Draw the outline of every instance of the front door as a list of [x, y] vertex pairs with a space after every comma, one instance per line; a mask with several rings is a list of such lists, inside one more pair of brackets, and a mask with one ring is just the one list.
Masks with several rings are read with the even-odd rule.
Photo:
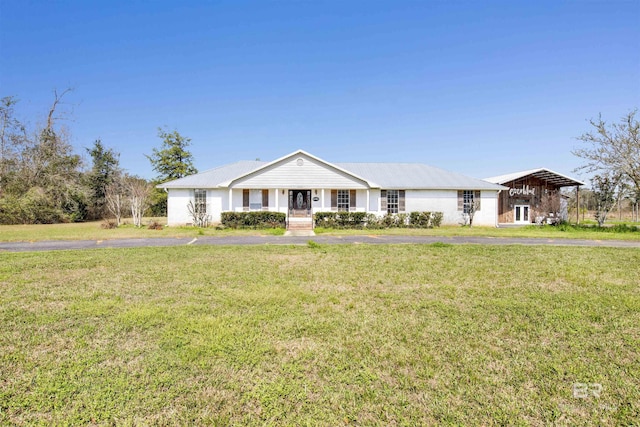
[[518, 223], [522, 224], [531, 222], [530, 221], [529, 216], [529, 206], [527, 205], [516, 205], [514, 208], [514, 223]]
[[312, 201], [311, 194], [311, 190], [289, 190], [289, 215], [298, 217], [311, 216]]

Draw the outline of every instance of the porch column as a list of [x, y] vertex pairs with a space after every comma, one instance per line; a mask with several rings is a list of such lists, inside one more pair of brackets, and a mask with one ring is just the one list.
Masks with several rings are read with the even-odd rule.
[[280, 191], [277, 187], [275, 190], [275, 211], [278, 212], [279, 212], [279, 191]]
[[323, 187], [321, 190], [321, 211], [324, 211], [325, 203], [325, 190]]
[[579, 224], [580, 220], [580, 201], [579, 186], [576, 186], [576, 224]]
[[232, 206], [232, 188], [229, 188], [229, 211], [233, 211]]
[[369, 212], [370, 206], [370, 189], [367, 189], [366, 192], [366, 201], [365, 212]]
[[502, 190], [498, 190], [497, 193], [496, 199], [495, 216], [495, 227], [499, 229], [499, 224], [500, 216], [499, 218], [500, 212], [500, 204], [502, 203], [501, 198], [501, 194]]

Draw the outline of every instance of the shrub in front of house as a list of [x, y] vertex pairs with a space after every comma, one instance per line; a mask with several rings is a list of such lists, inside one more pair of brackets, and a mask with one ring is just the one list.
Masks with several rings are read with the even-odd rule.
[[442, 223], [444, 215], [443, 212], [432, 212], [431, 215], [431, 220], [430, 225], [432, 228], [436, 227], [440, 227]]
[[409, 220], [413, 227], [420, 228], [427, 228], [430, 220], [430, 212], [417, 212], [415, 211], [410, 213]]
[[221, 212], [221, 222], [224, 227], [232, 228], [236, 229], [241, 228], [259, 229], [278, 228], [284, 228], [286, 225], [286, 214], [277, 212], [265, 211], [252, 211], [248, 212]]
[[333, 212], [319, 212], [314, 215], [315, 226], [318, 227], [340, 229], [363, 229], [406, 228], [429, 228], [440, 227], [443, 217], [443, 212], [418, 212], [391, 214], [387, 214], [381, 217], [376, 216], [375, 214], [362, 212]]
[[326, 228], [343, 229], [358, 229], [365, 228], [369, 218], [367, 213], [363, 212], [354, 212], [339, 211], [335, 212], [319, 212], [314, 215], [315, 225]]
[[411, 212], [409, 215], [409, 227], [414, 228], [429, 228], [440, 227], [443, 219], [443, 212], [434, 212], [424, 211], [422, 212]]

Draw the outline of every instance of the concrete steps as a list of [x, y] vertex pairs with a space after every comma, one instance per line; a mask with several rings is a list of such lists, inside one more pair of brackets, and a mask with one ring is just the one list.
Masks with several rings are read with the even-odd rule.
[[297, 218], [289, 218], [288, 225], [287, 229], [293, 231], [313, 231], [313, 223], [312, 218]]
[[307, 224], [295, 222], [295, 223], [290, 222], [288, 227], [287, 228], [287, 229], [292, 230], [312, 230], [313, 228], [312, 223]]

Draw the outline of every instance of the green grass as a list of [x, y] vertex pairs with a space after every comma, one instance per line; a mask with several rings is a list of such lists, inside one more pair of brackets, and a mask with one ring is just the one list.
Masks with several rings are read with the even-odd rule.
[[528, 226], [503, 228], [476, 226], [471, 228], [458, 226], [446, 226], [430, 229], [395, 228], [383, 230], [342, 230], [315, 228], [316, 234], [360, 235], [358, 234], [375, 235], [379, 234], [390, 235], [404, 235], [408, 234], [416, 235], [453, 237], [458, 236], [518, 238], [570, 239], [605, 240], [633, 240], [640, 241], [640, 223], [636, 227], [632, 226], [618, 225], [613, 227], [577, 226], [573, 225], [553, 226], [548, 225], [542, 226], [532, 225]]
[[[129, 224], [116, 229], [103, 229], [100, 222], [89, 222], [49, 225], [0, 225], [0, 242], [17, 241], [66, 240], [105, 240], [123, 238], [185, 237], [212, 236], [221, 237], [231, 235], [284, 235], [284, 229], [254, 230], [217, 230], [213, 228], [175, 227], [166, 227], [162, 230], [150, 230], [145, 227], [138, 229]], [[633, 231], [633, 225], [619, 224], [610, 228], [563, 226], [559, 227], [547, 226], [531, 226], [512, 228], [446, 226], [433, 229], [400, 229], [376, 230], [342, 230], [315, 228], [316, 234], [353, 235], [417, 235], [450, 237], [461, 236], [508, 238], [514, 237], [556, 239], [627, 240], [640, 241], [640, 230]], [[159, 223], [165, 223], [167, 219], [159, 218]], [[148, 224], [152, 219], [148, 219], [143, 223]]]
[[[640, 253], [637, 249], [431, 245], [320, 245], [311, 241], [306, 246], [198, 247], [123, 249], [0, 254], [0, 423], [16, 425], [87, 424], [150, 425], [554, 425], [632, 425], [640, 418]], [[574, 384], [601, 384], [601, 397], [575, 398]]]
[[[163, 237], [167, 238], [196, 237], [200, 235], [215, 236], [225, 236], [230, 234], [241, 235], [263, 235], [267, 234], [276, 235], [284, 234], [284, 230], [280, 229], [256, 230], [217, 230], [213, 228], [202, 228], [181, 226], [177, 227], [165, 227], [161, 230], [151, 230], [146, 227], [153, 219], [146, 219], [143, 223], [145, 227], [137, 228], [127, 223], [115, 229], [102, 229], [102, 221], [79, 223], [26, 225], [0, 225], [0, 241], [32, 241], [55, 240], [100, 240], [134, 238], [154, 238]], [[166, 224], [166, 218], [159, 218], [158, 221], [162, 224]]]

